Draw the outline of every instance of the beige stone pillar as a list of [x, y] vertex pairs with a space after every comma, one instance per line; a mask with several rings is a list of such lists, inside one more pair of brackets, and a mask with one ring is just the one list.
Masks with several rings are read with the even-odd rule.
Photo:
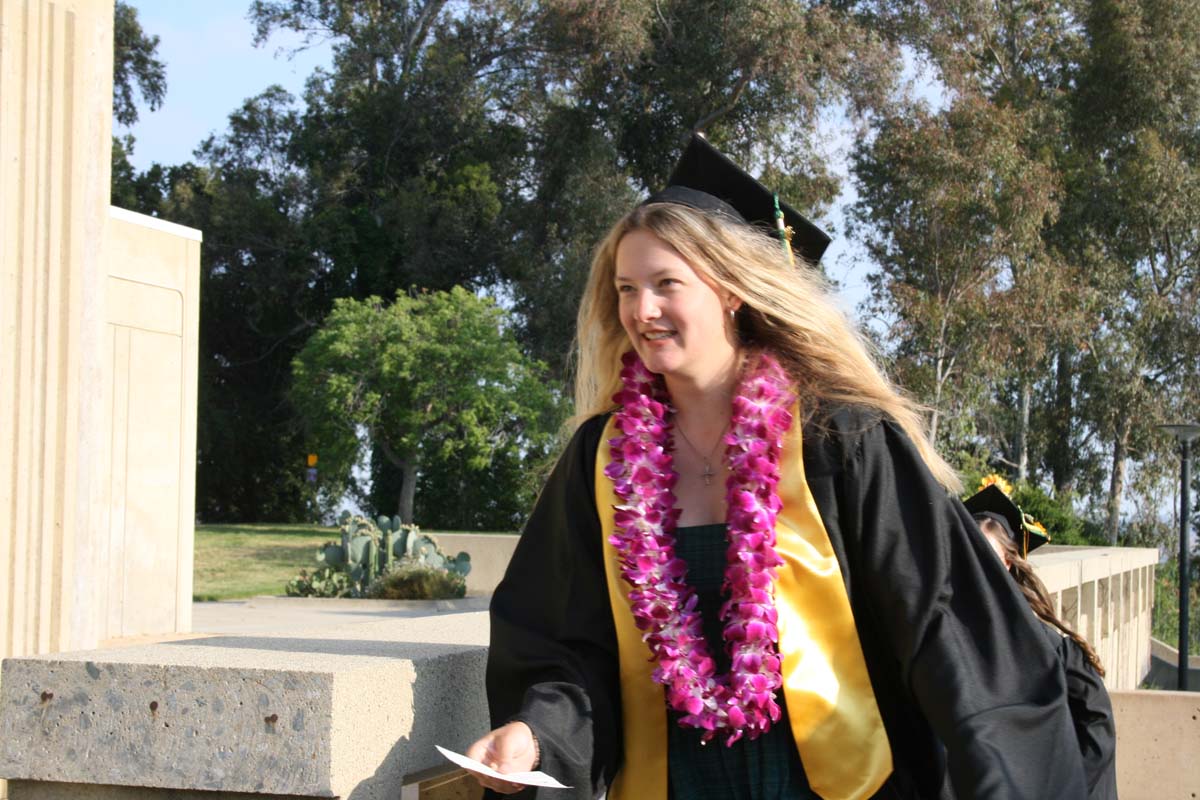
[[87, 403], [87, 388], [100, 371], [96, 349], [103, 317], [85, 298], [101, 296], [100, 258], [107, 219], [110, 178], [113, 0], [0, 0], [0, 657], [94, 646], [99, 635], [98, 621], [85, 602], [77, 602], [81, 566], [96, 552], [85, 525], [93, 473], [88, 453], [97, 433], [94, 408]]
[[109, 207], [111, 128], [113, 0], [0, 0], [0, 657], [94, 646], [100, 634], [97, 617], [88, 606], [92, 591], [78, 592], [92, 576], [86, 574], [96, 549], [87, 521], [93, 475], [91, 451], [97, 439], [96, 408], [88, 393], [101, 373], [99, 358], [103, 289], [102, 254]]
[[93, 648], [111, 638], [175, 633], [190, 630], [193, 529], [200, 232], [109, 207], [114, 0], [0, 0], [0, 658]]

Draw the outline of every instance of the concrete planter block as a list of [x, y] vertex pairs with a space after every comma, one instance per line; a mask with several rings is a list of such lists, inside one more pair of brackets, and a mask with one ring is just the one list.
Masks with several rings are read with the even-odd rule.
[[310, 800], [296, 795], [279, 795], [234, 793], [135, 787], [40, 782], [36, 781], [11, 781], [9, 785], [9, 800], [250, 800]]
[[487, 614], [474, 612], [380, 621], [285, 636], [216, 636], [119, 649], [78, 652], [5, 660], [0, 681], [0, 776], [13, 780], [371, 800], [398, 797], [405, 775], [443, 764], [433, 744], [462, 749], [489, 728], [483, 684], [487, 635]]
[[1122, 800], [1188, 800], [1197, 796], [1200, 785], [1200, 761], [1195, 757], [1200, 750], [1200, 695], [1189, 692], [1161, 691], [1116, 691], [1111, 694], [1117, 733], [1116, 755], [1118, 792]]

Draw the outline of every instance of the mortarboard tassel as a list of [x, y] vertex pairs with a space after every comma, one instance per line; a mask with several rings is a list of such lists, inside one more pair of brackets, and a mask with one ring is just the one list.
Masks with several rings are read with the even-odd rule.
[[790, 266], [794, 266], [794, 260], [792, 250], [790, 243], [791, 236], [791, 232], [785, 223], [783, 211], [781, 209], [778, 194], [773, 194], [774, 208], [774, 217], [776, 226], [782, 246], [787, 257]]

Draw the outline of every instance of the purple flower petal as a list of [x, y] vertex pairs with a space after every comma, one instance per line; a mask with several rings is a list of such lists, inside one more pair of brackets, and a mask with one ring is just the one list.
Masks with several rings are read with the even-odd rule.
[[718, 675], [705, 641], [695, 593], [684, 582], [686, 563], [674, 557], [674, 531], [681, 512], [672, 491], [679, 477], [673, 466], [672, 407], [661, 376], [650, 372], [632, 350], [622, 356], [622, 389], [613, 397], [620, 407], [614, 423], [620, 434], [609, 441], [611, 462], [604, 470], [620, 502], [613, 513], [617, 532], [609, 539], [618, 552], [623, 577], [631, 584], [630, 606], [656, 665], [653, 679], [666, 687], [669, 705], [682, 713], [680, 725], [702, 729], [705, 742], [718, 732], [730, 745], [745, 734], [754, 739], [780, 717], [772, 693], [781, 686], [775, 610], [771, 585], [775, 568], [784, 563], [775, 552], [774, 523], [782, 504], [777, 495], [782, 440], [791, 424], [794, 393], [786, 374], [772, 356], [762, 355], [744, 377], [732, 403], [731, 423], [724, 437], [729, 476], [726, 482], [729, 540], [724, 585], [731, 597], [721, 610], [725, 639], [733, 658], [732, 674]]

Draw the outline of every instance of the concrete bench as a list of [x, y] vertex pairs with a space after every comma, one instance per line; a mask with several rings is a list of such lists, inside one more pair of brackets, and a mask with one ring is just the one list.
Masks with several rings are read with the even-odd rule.
[[211, 636], [140, 646], [7, 659], [0, 680], [0, 775], [8, 779], [11, 800], [63, 798], [159, 798], [214, 797], [211, 792], [250, 793], [261, 796], [371, 800], [398, 797], [406, 780], [445, 763], [433, 745], [463, 749], [489, 728], [483, 682], [488, 626], [485, 611], [383, 620], [281, 635]]

